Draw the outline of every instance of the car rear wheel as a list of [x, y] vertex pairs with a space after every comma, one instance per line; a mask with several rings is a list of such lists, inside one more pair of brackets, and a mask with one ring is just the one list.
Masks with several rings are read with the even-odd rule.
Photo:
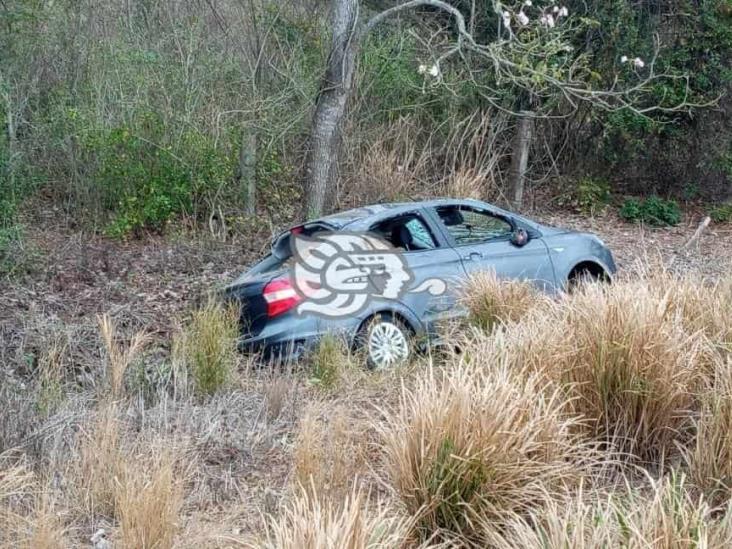
[[413, 343], [410, 330], [399, 320], [388, 314], [378, 314], [368, 321], [362, 329], [358, 339], [358, 344], [366, 353], [367, 364], [370, 369], [378, 370], [391, 368], [408, 360], [412, 353]]

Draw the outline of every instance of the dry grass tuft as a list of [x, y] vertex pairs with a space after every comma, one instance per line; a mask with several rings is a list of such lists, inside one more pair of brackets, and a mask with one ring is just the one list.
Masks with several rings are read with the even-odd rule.
[[584, 435], [630, 460], [650, 464], [661, 464], [670, 456], [678, 454], [678, 444], [689, 442], [692, 432], [692, 417], [697, 405], [697, 395], [704, 381], [704, 342], [699, 334], [690, 333], [670, 297], [675, 287], [667, 283], [664, 293], [649, 280], [631, 282], [617, 282], [611, 286], [585, 285], [576, 292], [553, 302], [547, 301], [522, 322], [503, 330], [495, 330], [489, 335], [473, 333], [463, 345], [463, 359], [478, 367], [490, 368], [493, 362], [504, 360], [515, 369], [538, 372], [562, 388], [571, 402], [572, 413], [583, 418], [580, 428]]
[[28, 549], [60, 549], [68, 546], [65, 527], [58, 515], [47, 488], [41, 485], [25, 463], [19, 463], [16, 456], [6, 454], [0, 456], [0, 547]]
[[463, 288], [461, 294], [461, 302], [468, 310], [470, 320], [483, 330], [490, 332], [497, 326], [511, 322], [515, 322], [525, 317], [530, 311], [546, 301], [545, 297], [531, 284], [523, 281], [503, 279], [498, 278], [494, 272], [488, 271], [473, 274]]
[[714, 369], [714, 362], [732, 355], [732, 325], [730, 318], [732, 307], [732, 277], [714, 281], [705, 280], [689, 275], [678, 277], [662, 271], [648, 276], [649, 283], [669, 301], [669, 313], [680, 315], [681, 320], [689, 333], [700, 333], [704, 335], [709, 347], [706, 363], [710, 371]]
[[167, 448], [160, 442], [148, 445], [141, 452], [132, 441], [125, 441], [122, 435], [116, 407], [112, 405], [99, 412], [99, 416], [81, 440], [76, 482], [85, 508], [90, 516], [102, 516], [119, 521], [122, 542], [125, 547], [152, 547], [159, 548], [172, 547], [183, 496], [179, 462], [173, 458], [172, 449]]
[[387, 509], [378, 507], [372, 508], [367, 504], [368, 496], [361, 491], [354, 491], [339, 505], [319, 499], [313, 490], [304, 489], [282, 513], [278, 519], [271, 520], [268, 525], [266, 539], [249, 545], [254, 548], [267, 549], [329, 549], [333, 548], [354, 549], [384, 549], [405, 547], [407, 529], [405, 520], [391, 517]]
[[237, 362], [236, 343], [239, 337], [238, 314], [236, 307], [226, 307], [217, 301], [212, 299], [202, 308], [194, 312], [190, 322], [178, 343], [178, 351], [187, 364], [196, 389], [200, 394], [211, 395], [230, 381]]
[[111, 399], [116, 400], [124, 396], [124, 375], [130, 365], [141, 352], [150, 340], [150, 336], [144, 332], [140, 332], [134, 335], [126, 346], [120, 343], [115, 324], [109, 315], [105, 314], [98, 317], [99, 330], [107, 354], [108, 362], [107, 374], [108, 378], [108, 385]]
[[116, 407], [112, 405], [100, 410], [96, 419], [90, 423], [86, 431], [82, 432], [79, 448], [78, 475], [78, 487], [85, 509], [92, 515], [98, 514], [109, 517], [114, 516], [115, 512], [117, 481], [124, 467], [124, 459], [120, 447], [120, 426], [116, 417], [117, 413]]
[[511, 372], [506, 365], [492, 364], [490, 370], [457, 366], [443, 373], [428, 372], [413, 390], [404, 387], [400, 405], [394, 412], [388, 413], [385, 424], [381, 427], [388, 477], [409, 514], [415, 517], [417, 530], [422, 540], [437, 537], [444, 540], [457, 539], [480, 545], [510, 516], [526, 512], [549, 491], [553, 495], [579, 479], [590, 452], [570, 434], [575, 423], [566, 417], [568, 403], [559, 393], [548, 388], [538, 375], [521, 376]]
[[506, 529], [492, 540], [493, 547], [503, 549], [522, 547], [528, 549], [601, 549], [613, 547], [675, 549], [718, 548], [729, 547], [732, 542], [731, 514], [729, 508], [720, 516], [714, 515], [705, 501], [692, 499], [686, 491], [684, 478], [676, 474], [652, 483], [648, 488], [642, 487], [622, 489], [611, 496], [582, 493], [569, 500], [548, 499], [543, 507], [527, 517], [516, 517], [506, 525]]
[[294, 387], [293, 379], [283, 373], [278, 376], [265, 381], [263, 386], [264, 404], [268, 420], [272, 421], [281, 416], [291, 398]]
[[626, 456], [637, 458], [646, 463], [659, 463], [676, 451], [678, 442], [688, 438], [695, 401], [694, 395], [702, 380], [699, 369], [701, 352], [698, 338], [688, 334], [678, 316], [668, 314], [669, 301], [646, 282], [616, 284], [611, 287], [588, 286], [559, 305], [556, 323], [546, 325], [552, 332], [533, 336], [545, 343], [554, 355], [554, 364], [545, 364], [545, 369], [566, 387], [573, 400], [573, 411], [584, 418], [587, 434], [597, 440], [607, 443]]
[[179, 472], [170, 451], [159, 450], [154, 454], [146, 458], [129, 460], [124, 463], [115, 494], [115, 507], [120, 526], [120, 536], [124, 547], [134, 547], [164, 549], [172, 547], [179, 524], [179, 516], [183, 501], [182, 482], [178, 476]]
[[451, 173], [447, 179], [445, 189], [447, 196], [458, 198], [482, 199], [486, 193], [486, 178], [475, 169], [470, 168], [457, 170]]
[[696, 422], [696, 437], [694, 445], [687, 453], [686, 460], [688, 464], [691, 480], [705, 495], [712, 506], [728, 505], [732, 496], [732, 358], [725, 363], [718, 363], [712, 386], [702, 396], [702, 408], [700, 416]]
[[301, 420], [294, 455], [294, 478], [296, 485], [308, 490], [314, 490], [313, 495], [317, 494], [319, 498], [333, 501], [341, 499], [347, 495], [359, 475], [366, 466], [366, 426], [343, 406], [333, 405], [327, 407], [323, 404], [314, 403], [304, 414]]

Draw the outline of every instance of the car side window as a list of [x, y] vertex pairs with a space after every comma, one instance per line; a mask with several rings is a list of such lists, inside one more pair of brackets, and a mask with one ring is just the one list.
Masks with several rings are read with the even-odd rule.
[[437, 244], [431, 232], [422, 219], [414, 215], [390, 219], [382, 222], [372, 228], [372, 232], [391, 243], [395, 248], [399, 248], [407, 251], [428, 250], [436, 248]]
[[509, 222], [502, 218], [493, 215], [487, 212], [464, 207], [451, 206], [437, 208], [438, 215], [449, 232], [454, 239], [457, 245], [476, 244], [505, 238], [511, 235], [513, 228]]

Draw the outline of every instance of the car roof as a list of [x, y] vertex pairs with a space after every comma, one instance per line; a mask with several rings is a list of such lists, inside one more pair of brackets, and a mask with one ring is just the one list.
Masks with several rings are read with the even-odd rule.
[[312, 221], [315, 222], [323, 222], [337, 229], [341, 229], [356, 222], [366, 220], [372, 220], [408, 212], [417, 209], [428, 207], [436, 207], [450, 205], [461, 205], [488, 206], [498, 211], [503, 211], [499, 208], [473, 199], [459, 199], [440, 198], [420, 201], [387, 203], [365, 206], [332, 214]]

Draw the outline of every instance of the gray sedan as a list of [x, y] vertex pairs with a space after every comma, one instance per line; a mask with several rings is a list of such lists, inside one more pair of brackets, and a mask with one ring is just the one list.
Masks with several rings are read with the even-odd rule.
[[500, 277], [529, 280], [548, 293], [558, 293], [583, 276], [609, 281], [617, 270], [610, 250], [594, 235], [545, 226], [481, 201], [441, 199], [418, 202], [373, 205], [339, 213], [293, 227], [273, 240], [271, 253], [225, 288], [226, 297], [241, 304], [241, 349], [281, 358], [297, 357], [328, 332], [343, 335], [355, 346], [364, 347], [370, 368], [382, 368], [407, 359], [416, 349], [416, 341], [434, 341], [440, 321], [465, 314], [456, 304], [457, 291], [462, 281], [478, 270], [492, 270]]

